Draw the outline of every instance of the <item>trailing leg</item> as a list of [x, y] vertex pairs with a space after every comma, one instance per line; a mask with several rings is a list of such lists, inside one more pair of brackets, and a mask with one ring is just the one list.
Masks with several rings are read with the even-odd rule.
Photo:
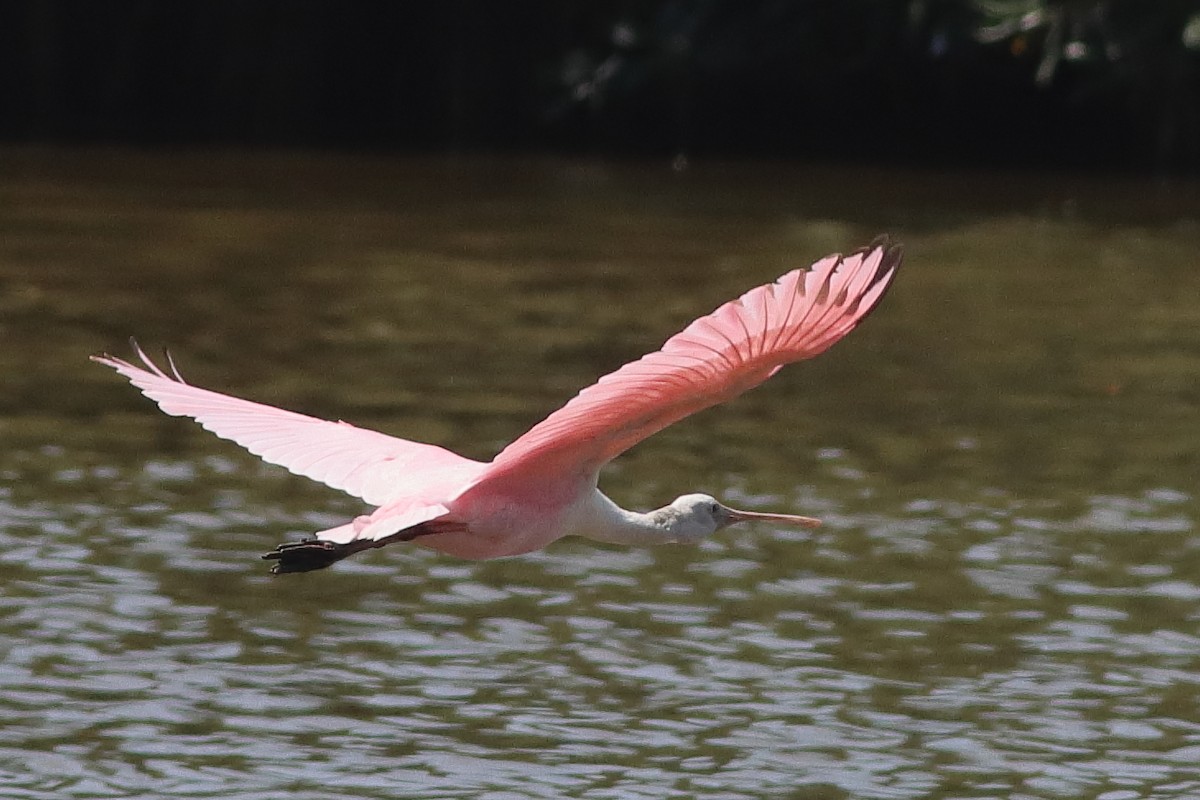
[[272, 574], [280, 574], [309, 571], [326, 568], [334, 563], [364, 550], [373, 549], [397, 542], [406, 542], [435, 531], [426, 529], [425, 526], [419, 525], [377, 540], [356, 540], [345, 543], [339, 543], [313, 538], [278, 545], [275, 549], [263, 555], [263, 559], [277, 561], [271, 568]]

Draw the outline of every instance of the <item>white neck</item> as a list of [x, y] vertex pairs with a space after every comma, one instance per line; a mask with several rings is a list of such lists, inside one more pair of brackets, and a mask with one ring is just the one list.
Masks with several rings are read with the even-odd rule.
[[571, 533], [606, 543], [641, 546], [680, 541], [674, 529], [678, 517], [669, 506], [645, 513], [629, 511], [621, 508], [596, 489], [581, 508]]

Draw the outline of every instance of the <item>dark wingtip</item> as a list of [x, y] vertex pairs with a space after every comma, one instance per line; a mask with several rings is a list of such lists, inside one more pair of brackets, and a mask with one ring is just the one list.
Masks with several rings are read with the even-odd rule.
[[860, 255], [864, 257], [877, 250], [881, 251], [880, 262], [868, 286], [873, 287], [881, 281], [887, 281], [888, 284], [875, 302], [874, 307], [882, 300], [884, 295], [890, 290], [893, 276], [903, 263], [903, 246], [892, 239], [891, 235], [885, 233], [877, 236], [866, 246], [854, 251], [849, 255]]
[[894, 241], [890, 234], [884, 233], [878, 235], [866, 246], [855, 251], [850, 255], [860, 254], [864, 256], [876, 250], [881, 250], [882, 254], [880, 264], [872, 281], [872, 285], [885, 277], [890, 275], [900, 267], [903, 261], [903, 246], [898, 242]]
[[[890, 235], [885, 233], [877, 236], [867, 245], [859, 248], [840, 258], [842, 262], [854, 257], [865, 259], [877, 250], [881, 252], [879, 263], [867, 286], [867, 291], [884, 281], [884, 286], [878, 295], [860, 317], [860, 321], [875, 310], [894, 284], [893, 278], [903, 261], [903, 246], [894, 241]], [[855, 300], [856, 304], [861, 300], [861, 296]]]

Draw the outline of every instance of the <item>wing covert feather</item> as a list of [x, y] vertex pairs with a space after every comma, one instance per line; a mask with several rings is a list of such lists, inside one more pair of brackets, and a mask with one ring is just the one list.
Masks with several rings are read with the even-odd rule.
[[694, 322], [666, 342], [662, 348], [599, 379], [504, 449], [486, 472], [489, 478], [512, 470], [593, 471], [634, 444], [690, 414], [731, 399], [767, 379], [785, 364], [818, 355], [852, 330], [875, 307], [887, 289], [901, 261], [901, 249], [882, 236], [867, 247], [848, 254], [825, 257], [808, 268], [791, 271], [773, 283], [757, 287]]
[[404, 440], [341, 422], [332, 422], [185, 384], [172, 364], [172, 375], [162, 372], [135, 343], [136, 352], [147, 368], [108, 355], [92, 356], [93, 360], [115, 369], [169, 415], [190, 417], [219, 437], [233, 441], [265, 461], [346, 492], [378, 507], [437, 485], [444, 487], [469, 481], [484, 465], [436, 446]]

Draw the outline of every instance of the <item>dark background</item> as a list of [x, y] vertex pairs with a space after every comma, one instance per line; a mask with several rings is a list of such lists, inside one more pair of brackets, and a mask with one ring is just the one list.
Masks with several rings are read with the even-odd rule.
[[1060, 167], [1170, 174], [1200, 173], [1200, 0], [680, 0], [665, 2], [431, 0], [424, 2], [340, 2], [336, 0], [33, 0], [0, 4], [0, 141], [205, 146], [288, 146], [405, 152], [531, 152], [617, 156], [854, 159], [914, 163]]

